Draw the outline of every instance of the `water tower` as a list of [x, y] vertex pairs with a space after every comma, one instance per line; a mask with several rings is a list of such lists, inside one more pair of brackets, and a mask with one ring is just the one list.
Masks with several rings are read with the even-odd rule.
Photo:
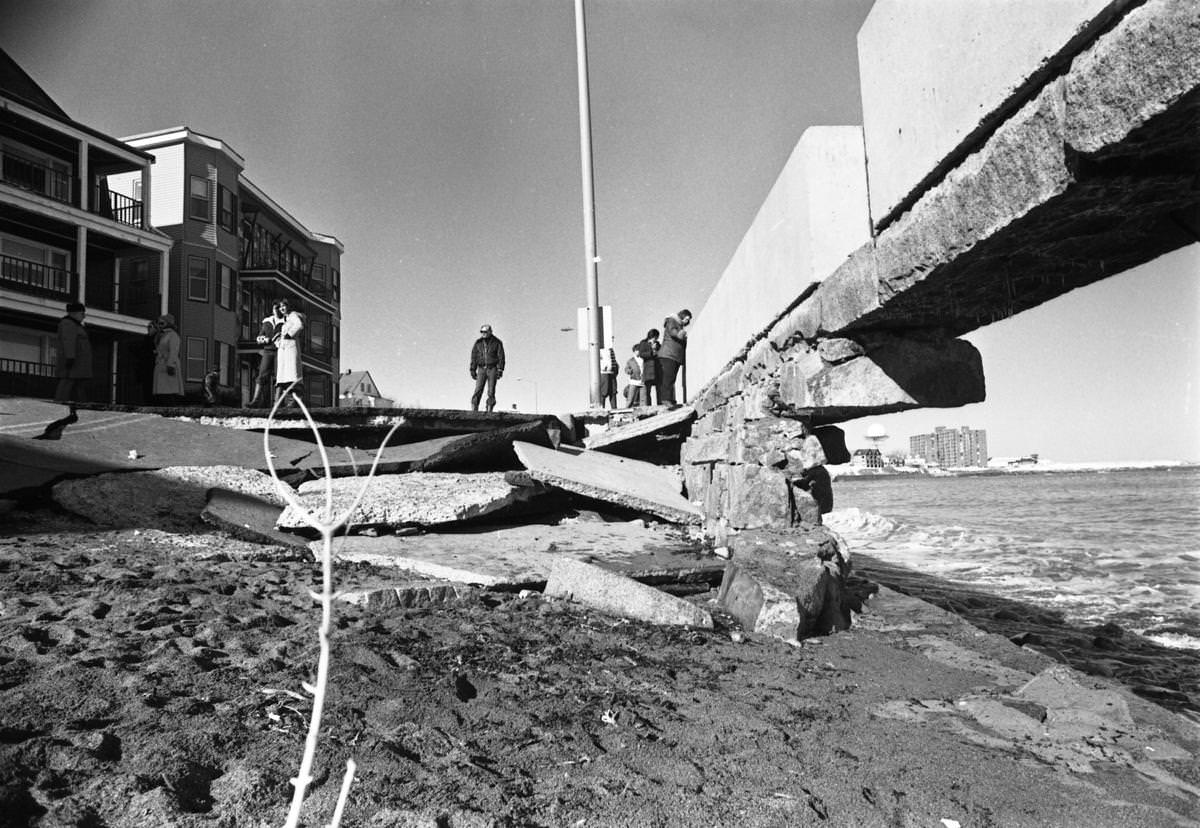
[[883, 453], [883, 444], [888, 440], [888, 435], [885, 427], [879, 423], [872, 423], [866, 429], [865, 436], [877, 454], [875, 454], [873, 459], [869, 464], [877, 468], [882, 468], [888, 465]]

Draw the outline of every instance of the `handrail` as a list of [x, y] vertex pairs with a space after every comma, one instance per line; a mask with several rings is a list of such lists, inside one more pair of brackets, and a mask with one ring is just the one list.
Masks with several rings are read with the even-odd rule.
[[49, 295], [73, 298], [75, 294], [74, 286], [77, 278], [74, 272], [7, 255], [0, 255], [0, 282], [9, 282]]

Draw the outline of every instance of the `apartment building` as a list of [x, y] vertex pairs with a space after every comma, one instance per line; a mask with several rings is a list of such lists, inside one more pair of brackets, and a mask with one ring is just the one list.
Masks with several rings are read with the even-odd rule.
[[173, 240], [153, 228], [148, 204], [142, 197], [114, 192], [108, 184], [114, 174], [136, 183], [139, 192], [147, 192], [153, 156], [71, 119], [19, 65], [0, 49], [0, 393], [52, 397], [55, 385], [56, 329], [69, 301], [85, 302], [93, 356], [93, 379], [86, 393], [96, 402], [140, 402], [148, 384], [146, 337], [148, 322], [166, 310], [168, 259]]
[[[198, 394], [205, 374], [215, 369], [223, 401], [240, 406], [252, 397], [259, 350], [255, 338], [274, 301], [284, 298], [306, 318], [301, 344], [305, 402], [314, 407], [336, 406], [339, 369], [340, 296], [340, 258], [345, 248], [335, 237], [313, 232], [245, 176], [245, 158], [222, 140], [182, 126], [123, 138], [129, 146], [154, 155], [155, 163], [151, 184], [151, 222], [174, 241], [169, 260], [167, 309], [176, 317], [183, 343], [185, 390]], [[132, 195], [146, 184], [131, 176], [109, 178], [113, 190]]]
[[910, 456], [923, 459], [928, 464], [946, 467], [986, 467], [988, 459], [987, 439], [986, 430], [974, 430], [964, 426], [956, 430], [937, 425], [934, 432], [910, 437]]

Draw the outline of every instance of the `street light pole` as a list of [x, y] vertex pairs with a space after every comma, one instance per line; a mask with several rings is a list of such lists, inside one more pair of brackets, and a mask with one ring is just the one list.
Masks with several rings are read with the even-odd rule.
[[575, 8], [580, 134], [580, 148], [585, 240], [585, 256], [587, 272], [587, 323], [589, 371], [589, 396], [592, 407], [600, 404], [599, 350], [603, 336], [601, 310], [599, 302], [595, 229], [595, 210], [591, 145], [590, 102], [587, 66], [586, 37], [583, 0], [575, 0]]

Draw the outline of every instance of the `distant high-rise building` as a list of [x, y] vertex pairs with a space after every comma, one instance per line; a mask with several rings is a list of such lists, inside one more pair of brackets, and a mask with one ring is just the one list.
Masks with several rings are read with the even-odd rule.
[[955, 430], [938, 425], [933, 432], [910, 437], [910, 456], [921, 458], [927, 463], [944, 467], [985, 467], [988, 461], [987, 438], [985, 429], [973, 430], [965, 426]]

